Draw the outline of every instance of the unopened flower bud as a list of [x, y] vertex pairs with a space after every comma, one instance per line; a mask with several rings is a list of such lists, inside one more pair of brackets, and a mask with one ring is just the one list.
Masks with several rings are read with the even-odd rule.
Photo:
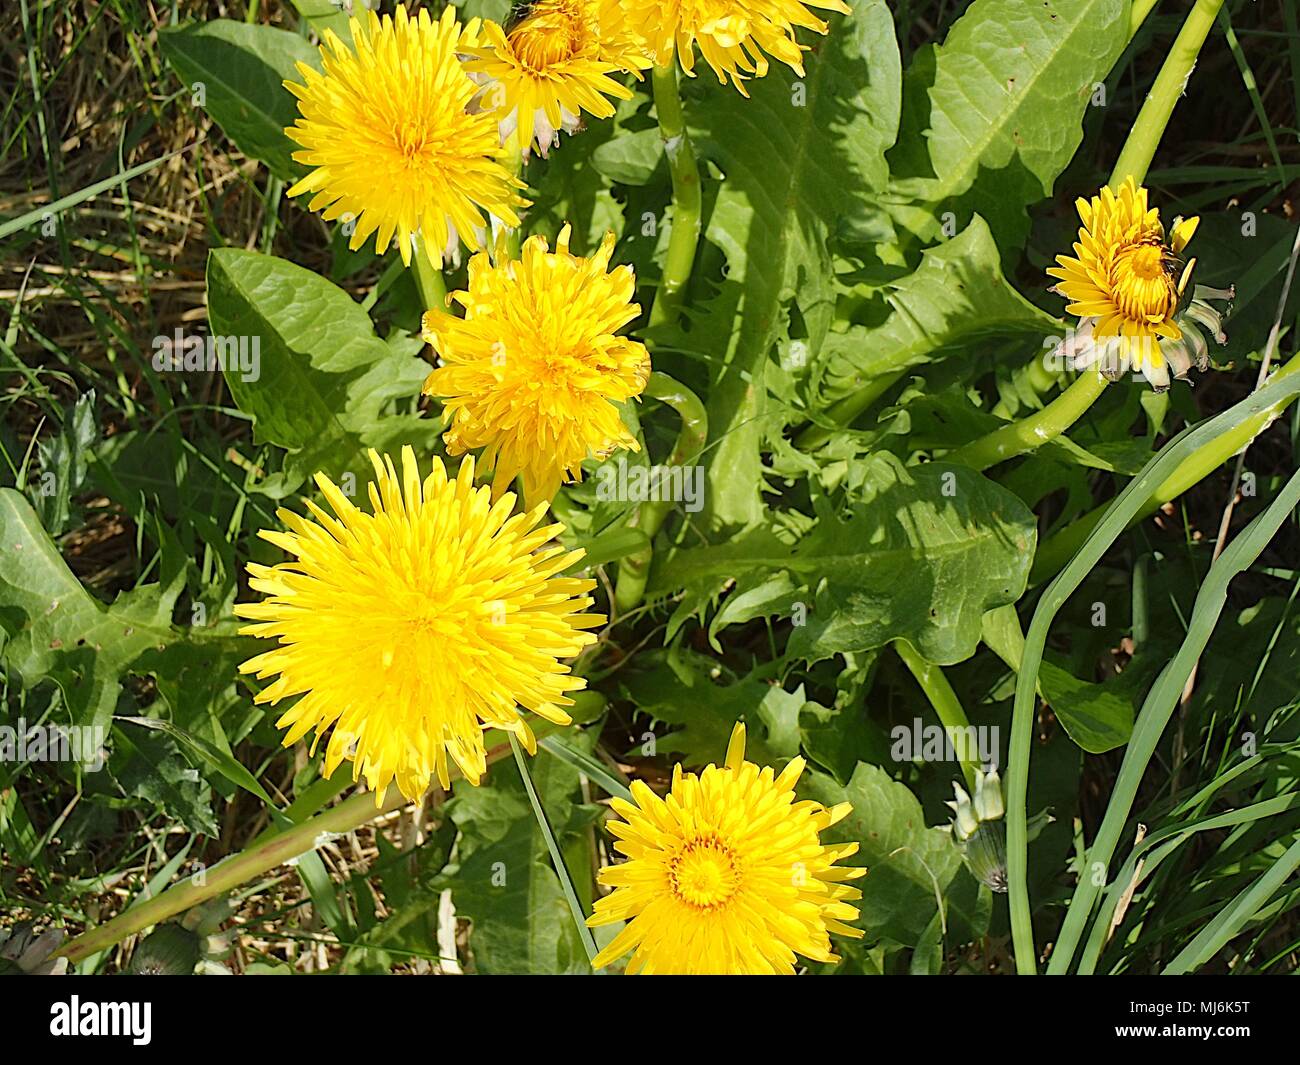
[[192, 975], [201, 957], [201, 940], [199, 935], [177, 923], [166, 923], [159, 926], [137, 946], [127, 970], [128, 975]]
[[974, 812], [978, 821], [985, 822], [997, 820], [1003, 817], [1005, 810], [1000, 787], [1000, 779], [995, 767], [986, 774], [977, 770], [977, 781], [974, 800]]
[[958, 784], [954, 782], [954, 789], [957, 799], [946, 804], [954, 811], [955, 819], [953, 823], [953, 829], [954, 835], [958, 842], [963, 842], [975, 832], [978, 826], [978, 820], [975, 814], [969, 794]]

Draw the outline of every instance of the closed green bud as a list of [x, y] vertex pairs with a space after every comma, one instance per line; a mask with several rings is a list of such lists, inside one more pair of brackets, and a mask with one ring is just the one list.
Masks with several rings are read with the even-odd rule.
[[995, 892], [1007, 892], [1005, 821], [982, 822], [973, 834], [961, 844], [963, 858], [972, 875]]
[[960, 784], [954, 783], [954, 789], [957, 800], [946, 803], [954, 811], [954, 820], [952, 828], [955, 837], [960, 844], [971, 836], [977, 829], [978, 823], [970, 797]]
[[135, 975], [192, 975], [202, 955], [202, 937], [178, 923], [161, 924], [138, 945], [133, 955], [127, 973]]
[[997, 892], [1005, 892], [1007, 887], [1005, 825], [1002, 819], [1005, 812], [998, 773], [994, 767], [987, 773], [977, 770], [974, 799], [959, 784], [953, 783], [957, 800], [946, 804], [955, 811], [952, 831], [967, 867], [978, 880]]
[[1000, 787], [1000, 780], [996, 768], [992, 768], [987, 774], [977, 770], [977, 783], [973, 802], [975, 815], [978, 821], [985, 822], [998, 820], [1004, 816], [1005, 809]]

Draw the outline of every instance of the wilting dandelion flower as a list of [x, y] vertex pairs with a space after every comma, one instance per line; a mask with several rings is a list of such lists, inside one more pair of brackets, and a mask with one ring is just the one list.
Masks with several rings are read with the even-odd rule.
[[748, 95], [742, 82], [751, 77], [765, 77], [769, 68], [767, 55], [787, 65], [802, 77], [804, 73], [802, 54], [805, 48], [796, 41], [796, 28], [807, 28], [824, 35], [828, 30], [827, 24], [807, 10], [811, 7], [849, 14], [850, 10], [841, 0], [663, 0], [657, 3], [637, 3], [632, 20], [634, 29], [646, 40], [655, 63], [661, 66], [673, 62], [674, 49], [686, 74], [694, 76], [694, 46], [698, 44], [702, 56], [724, 84], [728, 77], [742, 94]]
[[651, 367], [644, 345], [616, 334], [640, 313], [633, 301], [634, 275], [627, 265], [608, 270], [616, 239], [610, 233], [594, 256], [585, 259], [569, 253], [570, 229], [565, 226], [552, 253], [544, 237], [534, 236], [525, 243], [520, 260], [492, 263], [485, 253], [470, 261], [468, 289], [450, 296], [466, 310], [463, 318], [437, 311], [424, 315], [424, 336], [437, 350], [443, 364], [428, 375], [423, 391], [442, 398], [451, 423], [444, 439], [451, 454], [482, 448], [482, 463], [495, 470], [494, 491], [500, 495], [520, 473], [528, 505], [551, 500], [565, 478], [581, 479], [581, 463], [589, 457], [604, 457], [619, 448], [640, 449], [616, 405], [642, 393]]
[[332, 726], [324, 763], [327, 776], [346, 758], [380, 800], [394, 778], [403, 795], [416, 801], [435, 775], [444, 788], [449, 783], [448, 755], [468, 780], [477, 784], [486, 767], [483, 731], [491, 727], [515, 733], [533, 751], [534, 737], [519, 708], [523, 707], [551, 722], [569, 723], [567, 693], [586, 685], [559, 661], [595, 641], [587, 630], [605, 619], [586, 612], [593, 581], [557, 576], [582, 555], [548, 544], [563, 527], [540, 524], [545, 508], [512, 516], [513, 494], [491, 503], [488, 489], [474, 487], [473, 459], [466, 459], [452, 480], [438, 458], [422, 482], [413, 450], [402, 451], [400, 474], [390, 459], [369, 452], [376, 476], [369, 488], [370, 511], [362, 510], [323, 474], [315, 479], [334, 515], [307, 499], [311, 519], [283, 509], [277, 513], [289, 531], [262, 531], [262, 536], [295, 558], [272, 567], [249, 563], [250, 586], [267, 597], [261, 602], [236, 606], [237, 615], [256, 621], [241, 631], [278, 642], [278, 646], [243, 663], [241, 672], [277, 678], [255, 697], [260, 705], [301, 696], [279, 720], [288, 747], [314, 728], [317, 741]]
[[1185, 261], [1182, 254], [1197, 228], [1198, 218], [1176, 219], [1167, 238], [1157, 209], [1148, 207], [1148, 192], [1128, 178], [1116, 193], [1107, 187], [1089, 201], [1079, 198], [1077, 206], [1082, 222], [1074, 257], [1060, 255], [1048, 274], [1060, 280], [1054, 289], [1071, 301], [1066, 311], [1081, 318], [1080, 326], [1055, 351], [1077, 369], [1095, 366], [1112, 381], [1131, 368], [1142, 373], [1157, 390], [1169, 388], [1169, 366], [1183, 379], [1194, 363], [1202, 372], [1208, 365], [1208, 345], [1197, 324], [1206, 327], [1220, 344], [1226, 342], [1220, 314], [1207, 301], [1232, 299], [1233, 291], [1198, 286], [1188, 291], [1196, 259]]
[[779, 775], [744, 760], [745, 728], [737, 724], [723, 766], [710, 765], [698, 776], [675, 766], [670, 793], [662, 799], [640, 780], [631, 784], [635, 803], [615, 798], [612, 807], [623, 819], [608, 824], [626, 861], [600, 871], [599, 880], [614, 891], [596, 902], [589, 926], [629, 922], [593, 962], [598, 968], [632, 951], [628, 972], [669, 974], [792, 974], [797, 954], [816, 961], [836, 961], [828, 933], [858, 938], [863, 932], [843, 922], [856, 920], [859, 910], [848, 902], [861, 894], [843, 882], [865, 875], [866, 869], [836, 866], [836, 862], [857, 852], [857, 843], [823, 846], [818, 835], [851, 812], [847, 802], [828, 809], [815, 801], [795, 801], [794, 787], [806, 763], [796, 756]]
[[610, 75], [620, 72], [636, 73], [650, 65], [642, 43], [626, 28], [626, 0], [537, 0], [518, 23], [506, 30], [492, 21], [484, 22], [476, 47], [466, 47], [466, 69], [485, 84], [484, 99], [502, 125], [503, 136], [526, 155], [534, 143], [543, 156], [558, 139], [558, 131], [575, 132], [583, 111], [601, 119], [615, 114], [609, 98], [630, 99], [633, 91]]
[[304, 84], [284, 83], [299, 99], [300, 119], [285, 133], [304, 148], [293, 156], [312, 171], [289, 190], [290, 197], [313, 192], [309, 207], [328, 221], [343, 218], [354, 226], [349, 246], [356, 251], [375, 233], [377, 251], [382, 254], [396, 236], [399, 252], [408, 266], [415, 235], [431, 261], [439, 264], [444, 250], [460, 241], [477, 250], [488, 223], [484, 211], [512, 227], [520, 223], [514, 209], [524, 204], [515, 191], [518, 183], [497, 160], [502, 153], [495, 121], [469, 109], [478, 89], [458, 59], [462, 31], [450, 6], [437, 23], [423, 10], [413, 19], [399, 5], [395, 18], [368, 13], [350, 21], [354, 44], [350, 47], [328, 29], [321, 52], [324, 74], [298, 63]]

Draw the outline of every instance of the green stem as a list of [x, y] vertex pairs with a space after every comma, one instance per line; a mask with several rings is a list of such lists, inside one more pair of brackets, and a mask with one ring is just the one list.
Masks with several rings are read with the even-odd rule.
[[1138, 186], [1142, 183], [1177, 102], [1184, 90], [1201, 49], [1222, 5], [1223, 0], [1197, 0], [1170, 50], [1119, 156], [1109, 182], [1112, 189], [1116, 189], [1130, 176]]
[[543, 836], [556, 872], [561, 882], [564, 893], [584, 948], [593, 967], [598, 951], [562, 853], [532, 780], [526, 759], [515, 735], [511, 733], [509, 737], [511, 748], [534, 812], [536, 821]]
[[972, 795], [976, 788], [976, 771], [982, 769], [968, 718], [957, 696], [939, 666], [926, 660], [906, 640], [898, 639], [893, 642], [893, 647], [925, 693], [942, 724], [957, 755], [964, 778]]
[[1046, 407], [1025, 418], [1006, 425], [944, 456], [944, 460], [982, 470], [1011, 458], [1036, 449], [1065, 432], [1092, 406], [1109, 382], [1097, 370], [1087, 369], [1082, 371], [1072, 384]]
[[[523, 156], [516, 140], [512, 137], [506, 148], [506, 155], [504, 161], [504, 166], [513, 178], [520, 178], [523, 170]], [[521, 225], [507, 230], [505, 236], [505, 244], [509, 259], [514, 260], [520, 258], [522, 243], [522, 218]]]
[[[207, 870], [201, 885], [189, 877], [150, 899], [137, 903], [113, 919], [73, 938], [58, 953], [75, 964], [134, 934], [176, 916], [206, 900], [222, 895], [319, 846], [323, 837], [349, 832], [387, 813], [405, 806], [408, 801], [392, 786], [377, 807], [374, 792], [361, 791], [316, 817], [277, 831], [271, 830], [256, 838], [248, 847]], [[488, 765], [502, 759], [510, 748], [501, 743], [485, 753]], [[535, 730], [539, 739], [560, 727], [543, 722]]]
[[[1195, 452], [1178, 470], [1155, 489], [1133, 520], [1132, 525], [1142, 521], [1207, 477], [1244, 448], [1295, 400], [1294, 396], [1281, 401], [1268, 411], [1252, 417]], [[1050, 579], [1069, 561], [1109, 508], [1107, 503], [1095, 508], [1052, 536], [1041, 545], [1036, 555], [1030, 577], [1031, 585]], [[1300, 370], [1300, 353], [1277, 370], [1271, 380], [1276, 381]]]
[[422, 247], [417, 247], [412, 258], [412, 268], [421, 299], [426, 310], [445, 311], [447, 291], [443, 273], [433, 265], [426, 256]]
[[[697, 459], [707, 439], [708, 421], [704, 406], [694, 393], [666, 374], [652, 371], [643, 394], [674, 408], [681, 420], [681, 430], [667, 462], [668, 466], [689, 466]], [[620, 564], [615, 595], [615, 605], [620, 614], [637, 607], [643, 597], [653, 557], [653, 541], [674, 505], [674, 500], [649, 500], [642, 503], [638, 513], [631, 523], [643, 531], [649, 542], [645, 548], [624, 557]]]
[[651, 76], [653, 93], [661, 135], [669, 162], [673, 192], [673, 209], [668, 249], [661, 280], [650, 314], [649, 323], [653, 326], [675, 321], [680, 312], [693, 265], [701, 229], [702, 195], [699, 170], [688, 133], [678, 87], [676, 59], [665, 66], [655, 66]]
[[1150, 13], [1157, 5], [1160, 0], [1134, 0], [1131, 11], [1129, 36], [1130, 40], [1134, 37]]
[[136, 904], [108, 922], [91, 929], [67, 943], [59, 953], [74, 964], [115, 944], [125, 938], [180, 914], [202, 902], [226, 893], [316, 847], [322, 836], [351, 831], [383, 814], [402, 807], [407, 801], [395, 788], [391, 787], [382, 804], [377, 808], [373, 792], [359, 792], [319, 816], [266, 837], [233, 857], [227, 858], [208, 870], [201, 884], [188, 877], [153, 898]]

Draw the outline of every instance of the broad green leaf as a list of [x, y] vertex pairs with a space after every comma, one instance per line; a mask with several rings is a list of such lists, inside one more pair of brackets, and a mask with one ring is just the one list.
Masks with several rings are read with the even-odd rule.
[[93, 597], [67, 567], [27, 500], [13, 489], [0, 489], [0, 633], [5, 637], [0, 652], [0, 666], [17, 676], [26, 687], [47, 679], [59, 687], [75, 724], [107, 728], [117, 703], [124, 674], [152, 672], [145, 660], [179, 642], [194, 641], [218, 653], [232, 642], [231, 632], [221, 629], [180, 630], [170, 622], [179, 585], [146, 585], [121, 594], [110, 607]]
[[155, 733], [129, 733], [119, 730], [114, 737], [115, 755], [112, 776], [124, 793], [155, 805], [190, 831], [213, 837], [219, 836], [219, 826], [212, 810], [212, 790], [169, 738]]
[[974, 0], [933, 54], [921, 54], [908, 72], [905, 120], [899, 142], [907, 150], [892, 160], [896, 182], [891, 192], [902, 200], [895, 216], [927, 244], [939, 240], [948, 211], [961, 226], [976, 212], [988, 220], [1004, 251], [1021, 248], [1028, 226], [1024, 207], [1046, 197], [1081, 143], [1084, 112], [1127, 45], [1130, 22], [1130, 0]]
[[437, 431], [437, 423], [412, 415], [394, 413], [393, 402], [402, 398], [413, 403], [430, 366], [404, 345], [379, 339], [367, 314], [344, 291], [313, 272], [276, 257], [234, 249], [217, 249], [210, 254], [207, 275], [209, 316], [213, 335], [259, 343], [260, 363], [255, 376], [227, 366], [224, 377], [238, 406], [253, 419], [256, 439], [293, 451], [283, 477], [270, 479], [264, 489], [275, 496], [291, 491], [313, 472], [323, 469], [336, 479], [349, 470], [366, 475], [365, 447], [389, 450], [404, 442], [430, 448]]
[[347, 43], [352, 43], [348, 12], [335, 0], [291, 0], [295, 9], [308, 21], [316, 34], [323, 38], [327, 29], [332, 31]]
[[1014, 672], [1018, 672], [1025, 641], [1022, 627], [1014, 604], [1007, 604], [986, 613], [982, 619], [981, 628], [982, 637], [986, 645]]
[[247, 768], [237, 761], [229, 751], [223, 750], [201, 736], [191, 733], [167, 720], [123, 715], [119, 720], [159, 732], [169, 737], [190, 754], [193, 761], [203, 764], [262, 801], [267, 807], [270, 814], [279, 822], [285, 824], [292, 823], [281, 812], [278, 805]]
[[632, 752], [638, 756], [666, 751], [680, 756], [681, 761], [692, 766], [721, 762], [736, 722], [747, 721], [747, 758], [763, 764], [797, 755], [799, 713], [806, 703], [802, 688], [792, 694], [752, 674], [738, 679], [727, 676], [710, 657], [689, 651], [672, 648], [657, 652], [643, 652], [619, 677], [621, 694], [653, 719], [678, 727], [657, 741], [652, 749], [639, 742]]
[[922, 943], [932, 919], [938, 915], [951, 943], [984, 933], [988, 914], [979, 903], [980, 888], [964, 868], [960, 854], [947, 827], [927, 827], [921, 805], [909, 789], [875, 765], [859, 764], [846, 787], [822, 773], [811, 772], [800, 787], [800, 793], [829, 806], [848, 801], [854, 809], [846, 818], [823, 833], [823, 841], [857, 842], [860, 850], [842, 864], [868, 867], [867, 875], [853, 883], [863, 891], [858, 926], [865, 930], [867, 943], [885, 938], [910, 947]]
[[860, 760], [883, 764], [890, 756], [889, 734], [871, 717], [863, 703], [855, 700], [831, 707], [806, 701], [800, 711], [799, 725], [801, 750], [813, 764], [827, 771], [842, 783], [847, 783]]
[[714, 526], [752, 525], [762, 515], [760, 446], [765, 435], [780, 430], [780, 412], [769, 403], [765, 378], [770, 352], [787, 330], [788, 302], [796, 300], [814, 354], [829, 328], [835, 305], [832, 258], [827, 243], [846, 217], [858, 217], [887, 178], [883, 154], [895, 137], [900, 87], [899, 62], [892, 21], [884, 0], [856, 4], [853, 16], [834, 20], [829, 36], [807, 60], [807, 78], [799, 79], [778, 63], [767, 77], [750, 82], [751, 100], [729, 87], [715, 87], [691, 114], [693, 127], [702, 129], [700, 149], [724, 174], [705, 235], [727, 255], [727, 282], [743, 284], [743, 293], [727, 350], [710, 353], [718, 375], [708, 403], [711, 442], [707, 507]]
[[1089, 753], [1103, 753], [1125, 744], [1132, 733], [1135, 711], [1132, 699], [1118, 680], [1103, 685], [1085, 682], [1049, 662], [1043, 662], [1039, 672], [1039, 680], [1044, 698], [1076, 744]]
[[284, 80], [303, 81], [295, 65], [300, 62], [319, 68], [318, 50], [300, 35], [286, 30], [222, 19], [159, 31], [160, 49], [182, 81], [196, 94], [202, 89], [202, 106], [243, 153], [266, 164], [274, 176], [290, 181], [304, 171], [290, 157], [297, 147], [283, 132], [299, 116], [295, 98], [283, 84]]
[[597, 171], [612, 181], [631, 186], [647, 185], [664, 160], [663, 140], [658, 127], [623, 133], [602, 144], [593, 152], [591, 162]]
[[[684, 549], [668, 557], [652, 576], [651, 593], [666, 594], [683, 588], [715, 591], [734, 579], [733, 597], [743, 596], [775, 575], [788, 575], [788, 596], [779, 614], [797, 619], [796, 603], [806, 608], [804, 624], [793, 627], [788, 653], [814, 661], [840, 653], [873, 649], [902, 636], [932, 662], [951, 665], [973, 655], [980, 638], [983, 613], [1017, 600], [1024, 590], [1036, 540], [1035, 520], [1019, 499], [972, 470], [935, 463], [909, 468], [883, 452], [855, 467], [853, 501], [843, 513], [825, 508], [811, 531], [791, 546], [760, 525], [719, 546]], [[769, 598], [758, 603], [752, 616], [773, 612], [775, 601]]]
[[1045, 339], [1063, 332], [1061, 323], [1023, 298], [1003, 277], [996, 244], [984, 220], [978, 217], [952, 239], [925, 252], [916, 271], [891, 285], [886, 297], [889, 313], [878, 326], [852, 325], [847, 332], [831, 335], [812, 366], [814, 404], [823, 408], [880, 378], [896, 376], [908, 369], [966, 351], [973, 344], [987, 340], [1010, 340], [1035, 352]]
[[462, 22], [474, 17], [494, 20], [501, 24], [505, 23], [513, 7], [512, 0], [453, 0], [454, 5], [460, 9]]
[[[608, 179], [593, 163], [595, 156], [612, 140], [621, 135], [618, 124], [622, 115], [634, 102], [621, 103], [617, 117], [590, 124], [579, 136], [565, 137], [562, 146], [544, 159], [531, 157], [523, 176], [530, 186], [528, 196], [534, 203], [528, 212], [527, 233], [543, 235], [553, 240], [564, 225], [572, 226], [571, 247], [575, 254], [588, 255], [595, 251], [608, 233], [629, 235], [623, 221], [627, 205], [622, 198], [615, 198]], [[627, 246], [625, 241], [615, 253], [615, 262], [626, 262]]]

